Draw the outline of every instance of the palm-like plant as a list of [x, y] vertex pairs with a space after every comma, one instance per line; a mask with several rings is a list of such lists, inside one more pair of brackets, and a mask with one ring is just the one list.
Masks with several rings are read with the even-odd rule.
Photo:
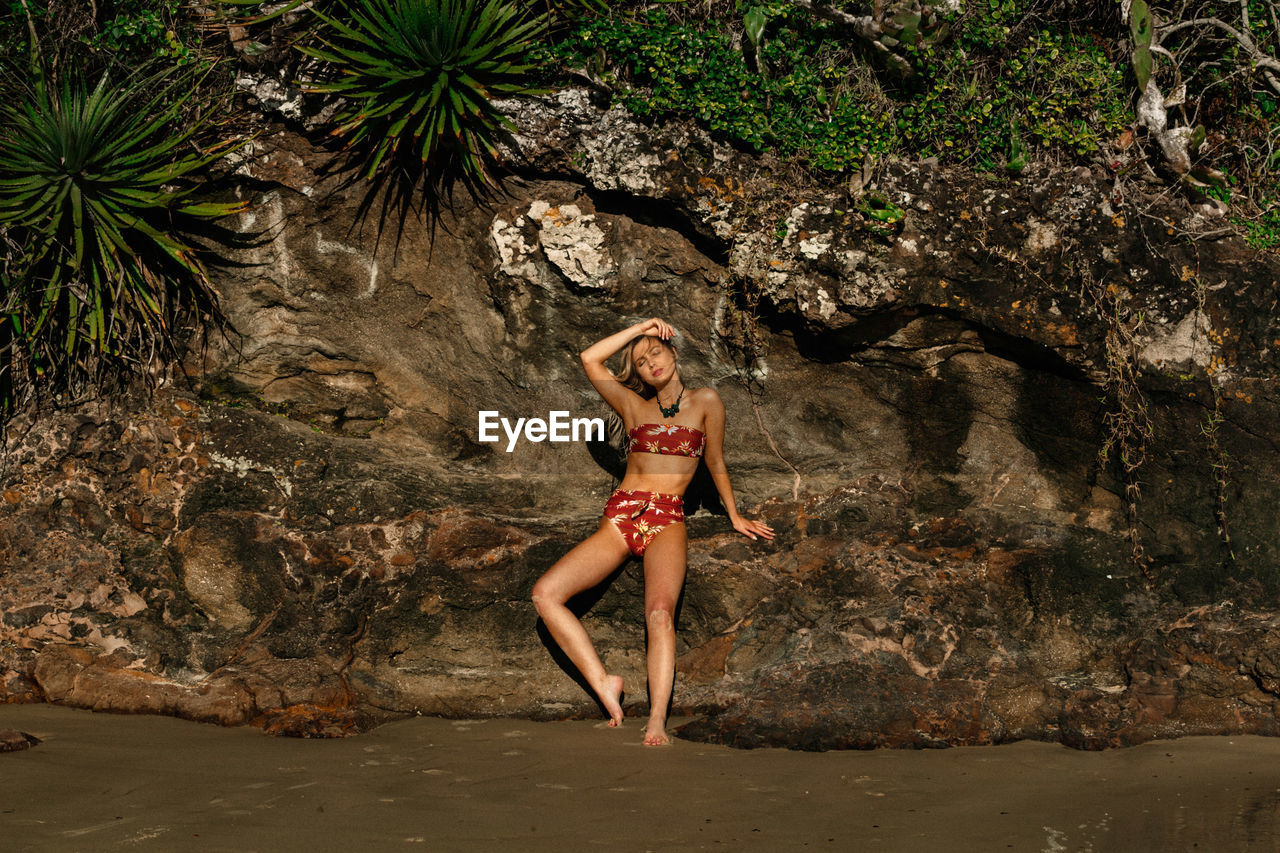
[[18, 97], [0, 104], [0, 228], [6, 239], [0, 313], [0, 410], [12, 405], [15, 390], [52, 369], [64, 379], [99, 375], [103, 366], [142, 367], [163, 351], [173, 353], [173, 324], [187, 311], [215, 312], [213, 295], [195, 247], [187, 236], [209, 221], [239, 209], [242, 205], [201, 203], [188, 198], [198, 185], [188, 178], [223, 154], [201, 152], [190, 142], [203, 123], [197, 120], [180, 132], [174, 129], [190, 98], [190, 76], [163, 74], [115, 86], [104, 76], [92, 87], [72, 74], [57, 86], [40, 77]]
[[342, 20], [333, 11], [316, 13], [325, 25], [320, 47], [303, 48], [304, 53], [329, 65], [330, 78], [313, 86], [314, 90], [343, 96], [345, 105], [335, 117], [338, 133], [357, 157], [362, 175], [381, 181], [398, 173], [416, 182], [425, 173], [442, 180], [453, 167], [473, 190], [490, 184], [500, 134], [513, 126], [490, 102], [494, 96], [530, 93], [523, 76], [533, 68], [526, 58], [546, 20], [506, 0], [347, 0]]

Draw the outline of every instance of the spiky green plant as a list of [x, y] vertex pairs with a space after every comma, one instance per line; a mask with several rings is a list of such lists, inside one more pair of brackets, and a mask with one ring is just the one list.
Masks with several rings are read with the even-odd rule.
[[527, 57], [546, 20], [507, 0], [347, 0], [341, 20], [333, 10], [315, 13], [324, 23], [320, 47], [303, 47], [304, 53], [328, 65], [328, 78], [311, 86], [316, 91], [339, 95], [346, 101], [335, 117], [336, 132], [344, 138], [365, 177], [381, 180], [398, 173], [416, 183], [423, 174], [444, 178], [451, 168], [472, 188], [489, 184], [497, 158], [497, 140], [512, 124], [490, 101], [496, 96], [530, 93], [524, 77], [533, 67]]
[[38, 378], [69, 380], [99, 376], [105, 367], [137, 368], [151, 364], [156, 356], [173, 352], [174, 323], [188, 311], [214, 312], [215, 303], [198, 253], [189, 236], [242, 206], [190, 200], [199, 183], [192, 178], [224, 152], [201, 152], [192, 140], [205, 122], [184, 117], [192, 93], [191, 75], [165, 72], [115, 84], [105, 75], [92, 86], [72, 73], [56, 86], [40, 75], [29, 87], [10, 87], [19, 94], [0, 104], [0, 229], [6, 238], [0, 289], [0, 410], [8, 409]]

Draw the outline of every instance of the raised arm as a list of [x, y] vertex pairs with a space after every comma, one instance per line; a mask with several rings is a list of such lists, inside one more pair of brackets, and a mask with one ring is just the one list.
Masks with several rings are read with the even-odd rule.
[[618, 381], [604, 363], [629, 342], [640, 335], [652, 335], [668, 341], [674, 333], [672, 326], [657, 318], [651, 318], [607, 337], [593, 344], [579, 355], [589, 380], [607, 403], [625, 419], [630, 408], [640, 400], [639, 395]]
[[723, 447], [725, 420], [725, 408], [719, 395], [713, 388], [699, 388], [697, 394], [704, 399], [705, 411], [706, 442], [704, 454], [704, 460], [734, 529], [754, 540], [758, 536], [772, 540], [774, 535], [772, 529], [762, 522], [745, 518], [738, 512], [723, 454]]

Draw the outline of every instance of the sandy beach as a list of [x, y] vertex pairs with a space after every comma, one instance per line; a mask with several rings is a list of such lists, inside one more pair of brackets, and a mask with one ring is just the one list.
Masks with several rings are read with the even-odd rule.
[[1280, 741], [1250, 737], [1182, 739], [1097, 754], [1038, 743], [947, 750], [805, 753], [776, 750], [743, 751], [678, 741], [668, 748], [642, 748], [639, 720], [617, 731], [592, 722], [538, 723], [508, 719], [465, 721], [418, 718], [346, 740], [275, 739], [248, 728], [228, 729], [160, 717], [104, 715], [47, 706], [0, 706], [0, 728], [16, 728], [44, 739], [28, 751], [0, 755], [0, 838], [5, 851], [198, 850], [203, 851], [452, 850], [649, 850], [1122, 851], [1155, 850], [1280, 851]]

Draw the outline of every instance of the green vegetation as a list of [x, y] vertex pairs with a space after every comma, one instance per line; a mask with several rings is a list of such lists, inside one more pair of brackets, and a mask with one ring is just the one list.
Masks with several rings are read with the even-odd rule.
[[[622, 3], [606, 14], [581, 8], [566, 14], [541, 59], [549, 84], [589, 78], [638, 117], [694, 119], [724, 139], [756, 152], [770, 151], [835, 181], [883, 156], [932, 157], [986, 171], [1020, 171], [1034, 161], [1101, 163], [1123, 175], [1157, 171], [1232, 203], [1258, 248], [1280, 248], [1267, 199], [1280, 198], [1278, 17], [1275, 0], [1249, 0], [1247, 22], [1203, 0], [1175, 8], [1137, 0], [1125, 20], [1118, 4], [1099, 0], [1067, 7], [1044, 0], [966, 0], [962, 12], [947, 12], [939, 0], [885, 0], [881, 2], [792, 3], [776, 1]], [[1170, 136], [1143, 126], [1135, 106], [1147, 80], [1157, 87]], [[1226, 17], [1227, 27], [1204, 22]]]
[[334, 118], [335, 130], [355, 153], [361, 175], [378, 180], [404, 173], [415, 179], [425, 166], [437, 178], [455, 173], [474, 188], [488, 183], [495, 160], [498, 134], [512, 124], [494, 108], [491, 98], [529, 92], [523, 80], [532, 67], [527, 59], [533, 40], [543, 32], [544, 18], [528, 16], [520, 6], [501, 0], [350, 0], [339, 15], [315, 12], [325, 25], [318, 36], [321, 47], [303, 46], [304, 54], [325, 64], [323, 82], [313, 85], [314, 91], [342, 96], [344, 103]]
[[156, 61], [180, 65], [201, 63], [207, 19], [184, 0], [121, 0], [93, 3], [73, 0], [0, 0], [0, 61], [10, 68], [29, 68], [32, 50], [27, 18], [38, 35], [36, 51], [55, 74], [62, 67], [75, 67], [92, 72], [114, 67], [124, 73]]
[[68, 381], [99, 376], [104, 369], [146, 367], [157, 348], [172, 352], [172, 333], [179, 318], [192, 308], [210, 311], [213, 302], [200, 261], [185, 233], [199, 230], [202, 222], [229, 214], [240, 205], [202, 203], [189, 198], [199, 185], [190, 178], [221, 154], [200, 152], [188, 144], [202, 125], [198, 119], [179, 132], [176, 125], [190, 97], [191, 75], [167, 72], [117, 83], [104, 74], [91, 88], [78, 74], [69, 74], [57, 85], [38, 76], [35, 84], [0, 104], [0, 223], [9, 244], [4, 263], [6, 278], [0, 313], [0, 370], [5, 380], [0, 406], [6, 410], [39, 376]]
[[817, 171], [839, 172], [884, 154], [942, 157], [988, 169], [1013, 162], [1023, 151], [1024, 142], [1080, 155], [1092, 152], [1129, 122], [1124, 69], [1086, 39], [1066, 31], [1046, 28], [1015, 37], [1008, 24], [1017, 21], [997, 3], [961, 20], [953, 45], [920, 39], [905, 52], [915, 62], [910, 77], [883, 72], [833, 24], [787, 4], [776, 3], [751, 58], [734, 44], [738, 31], [722, 20], [685, 18], [668, 6], [607, 17], [585, 17], [546, 55], [547, 65], [600, 66], [600, 79], [617, 89], [620, 101], [637, 115], [691, 117], [754, 151], [770, 149], [785, 157], [799, 157]]
[[1247, 243], [1254, 248], [1262, 250], [1271, 249], [1280, 249], [1280, 203], [1275, 198], [1262, 200], [1263, 213], [1253, 220], [1237, 219], [1236, 223], [1245, 229], [1245, 238]]
[[0, 20], [0, 423], [22, 402], [44, 394], [92, 392], [106, 382], [133, 375], [150, 376], [176, 353], [175, 335], [188, 319], [217, 315], [200, 256], [203, 244], [192, 238], [216, 233], [209, 222], [239, 206], [199, 202], [204, 170], [226, 147], [209, 129], [226, 115], [226, 77], [211, 72], [214, 57], [204, 54], [205, 17], [180, 0], [128, 0], [89, 4], [67, 0], [3, 0], [8, 15]]
[[1068, 32], [1039, 29], [1014, 45], [993, 35], [991, 28], [978, 28], [960, 35], [961, 50], [928, 55], [923, 88], [899, 108], [898, 128], [906, 145], [921, 152], [969, 162], [988, 170], [1001, 163], [1010, 165], [1025, 142], [1050, 152], [1076, 156], [1092, 154], [1122, 131], [1130, 122], [1123, 71], [1093, 44]]
[[855, 81], [848, 81], [839, 43], [828, 38], [827, 26], [810, 27], [804, 18], [780, 29], [757, 53], [758, 63], [771, 69], [767, 77], [750, 69], [741, 51], [733, 49], [729, 32], [675, 20], [669, 11], [659, 8], [634, 19], [624, 17], [587, 20], [559, 45], [549, 50], [544, 62], [582, 65], [601, 50], [618, 69], [605, 74], [606, 81], [619, 86], [620, 101], [639, 116], [688, 116], [756, 151], [772, 149], [785, 156], [800, 155], [818, 168], [837, 171], [859, 164], [868, 154], [887, 153], [894, 141], [889, 103], [864, 99]]

